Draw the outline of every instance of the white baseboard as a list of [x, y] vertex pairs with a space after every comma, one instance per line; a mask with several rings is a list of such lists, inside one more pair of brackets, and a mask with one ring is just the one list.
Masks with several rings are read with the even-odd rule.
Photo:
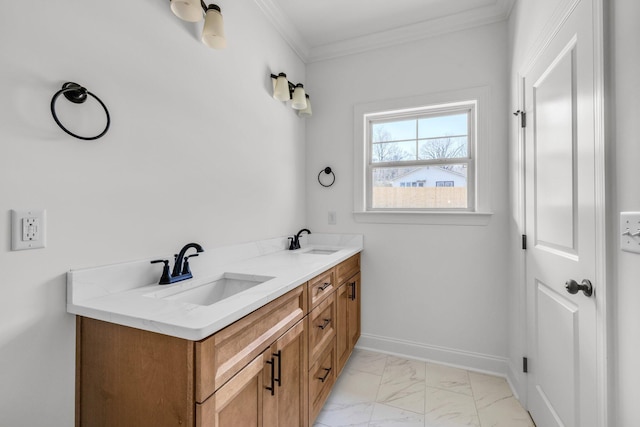
[[510, 361], [508, 364], [508, 369], [506, 378], [512, 390], [514, 397], [519, 400], [523, 407], [527, 410], [526, 399], [526, 374], [522, 373], [518, 367], [513, 365]]
[[518, 398], [519, 384], [518, 377], [507, 358], [455, 349], [398, 339], [362, 333], [356, 347], [360, 349], [369, 350], [398, 356], [406, 358], [431, 362], [460, 368], [472, 371], [494, 375], [505, 378], [509, 384], [515, 397]]

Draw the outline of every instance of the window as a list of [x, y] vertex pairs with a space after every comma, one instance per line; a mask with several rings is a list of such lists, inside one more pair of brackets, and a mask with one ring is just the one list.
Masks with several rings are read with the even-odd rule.
[[[487, 225], [491, 218], [490, 205], [490, 169], [489, 146], [493, 143], [490, 122], [491, 117], [500, 117], [493, 108], [489, 88], [485, 86], [362, 103], [354, 105], [354, 159], [353, 170], [354, 218], [356, 222], [373, 223], [475, 225]], [[386, 192], [388, 198], [377, 197]]]
[[461, 103], [432, 105], [415, 109], [377, 112], [364, 115], [366, 147], [366, 211], [474, 211], [475, 180], [474, 169], [476, 101], [467, 101]]

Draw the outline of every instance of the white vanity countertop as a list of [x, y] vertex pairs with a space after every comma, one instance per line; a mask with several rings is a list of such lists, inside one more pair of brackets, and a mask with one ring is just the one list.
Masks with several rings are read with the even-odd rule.
[[[162, 269], [162, 264], [149, 264], [151, 259], [86, 269], [69, 271], [67, 275], [67, 312], [78, 315], [195, 341], [205, 338], [361, 251], [363, 247], [363, 239], [361, 235], [310, 234], [301, 237], [302, 249], [291, 251], [283, 249], [287, 246], [287, 237], [207, 250], [189, 261], [194, 278], [168, 285], [157, 285]], [[221, 277], [225, 273], [234, 273], [251, 276], [266, 276], [274, 278], [208, 306], [153, 297], [170, 289], [190, 289]], [[312, 249], [327, 249], [336, 251], [329, 254], [313, 254], [305, 253]], [[165, 255], [164, 259], [173, 259]]]

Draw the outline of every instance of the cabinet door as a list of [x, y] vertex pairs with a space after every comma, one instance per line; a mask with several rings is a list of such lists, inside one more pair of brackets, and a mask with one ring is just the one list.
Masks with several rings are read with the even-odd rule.
[[196, 427], [257, 427], [262, 426], [265, 370], [271, 372], [271, 365], [267, 364], [271, 356], [270, 347], [265, 352], [255, 358], [245, 367], [204, 402], [196, 404]]
[[349, 357], [350, 353], [350, 337], [348, 329], [348, 310], [350, 305], [349, 301], [350, 289], [349, 283], [345, 283], [340, 286], [336, 292], [336, 338], [337, 360], [337, 373], [340, 373]]
[[361, 328], [361, 274], [359, 273], [349, 279], [347, 284], [348, 288], [348, 306], [347, 325], [349, 344], [349, 352], [351, 352], [360, 336]]
[[277, 401], [276, 417], [277, 422], [273, 424], [273, 417], [265, 412], [264, 427], [276, 426], [281, 427], [303, 427], [307, 425], [308, 419], [308, 413], [306, 397], [308, 393], [307, 377], [307, 341], [305, 325], [305, 320], [299, 322], [280, 338], [276, 342], [271, 348], [275, 367], [275, 375], [274, 379], [275, 389], [274, 395], [266, 395], [264, 405], [266, 410], [272, 406], [268, 400]]

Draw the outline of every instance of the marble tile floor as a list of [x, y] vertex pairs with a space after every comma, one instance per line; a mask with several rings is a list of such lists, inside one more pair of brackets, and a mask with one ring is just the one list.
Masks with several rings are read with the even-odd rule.
[[528, 414], [514, 397], [505, 379], [432, 363], [406, 359], [359, 349], [355, 349], [322, 410], [316, 420], [314, 427], [337, 427], [342, 426], [365, 427], [386, 427], [395, 426], [418, 427], [457, 427], [464, 426], [487, 427], [535, 427]]

